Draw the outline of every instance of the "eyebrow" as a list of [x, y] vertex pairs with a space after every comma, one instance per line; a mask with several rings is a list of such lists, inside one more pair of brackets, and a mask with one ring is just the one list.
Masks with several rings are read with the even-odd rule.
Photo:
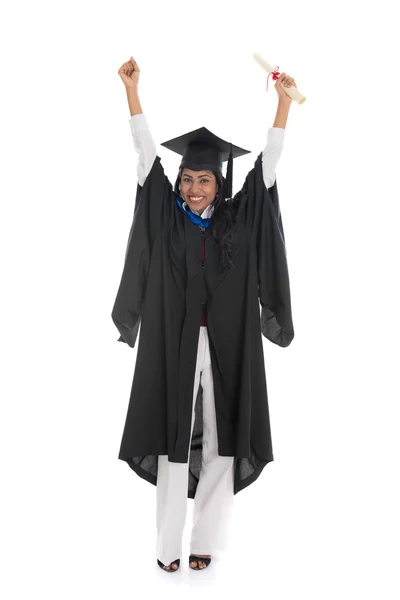
[[[210, 177], [210, 175], [206, 173], [205, 174], [199, 175], [198, 178], [205, 177], [203, 176], [207, 177]], [[184, 174], [183, 177], [187, 177], [192, 178], [192, 176], [187, 174]]]

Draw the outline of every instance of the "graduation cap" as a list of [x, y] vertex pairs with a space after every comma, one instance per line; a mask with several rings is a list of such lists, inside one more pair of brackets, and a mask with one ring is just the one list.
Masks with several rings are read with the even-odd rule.
[[187, 168], [193, 170], [211, 170], [220, 172], [222, 175], [222, 169], [223, 161], [228, 161], [225, 184], [225, 197], [228, 198], [232, 197], [232, 187], [233, 159], [250, 152], [220, 138], [204, 127], [197, 129], [163, 143], [161, 145], [179, 154], [183, 157], [180, 164], [180, 168]]

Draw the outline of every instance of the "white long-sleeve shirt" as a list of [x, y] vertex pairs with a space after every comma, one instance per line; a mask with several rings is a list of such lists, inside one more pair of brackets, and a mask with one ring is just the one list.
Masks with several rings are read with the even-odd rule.
[[[143, 186], [146, 178], [150, 171], [157, 155], [156, 145], [151, 133], [146, 116], [142, 113], [131, 116], [129, 120], [133, 138], [134, 147], [139, 155], [137, 166], [137, 176], [139, 185]], [[285, 130], [282, 128], [272, 127], [268, 129], [267, 142], [262, 154], [262, 166], [264, 182], [268, 190], [275, 182], [275, 171], [282, 152]], [[202, 218], [210, 217], [215, 207], [211, 203], [201, 214]], [[187, 210], [187, 204], [185, 201], [182, 206]], [[199, 214], [196, 210], [190, 209], [194, 213]]]

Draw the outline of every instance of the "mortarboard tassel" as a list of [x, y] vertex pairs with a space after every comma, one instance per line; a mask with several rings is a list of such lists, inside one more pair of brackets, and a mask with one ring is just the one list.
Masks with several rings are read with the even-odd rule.
[[225, 183], [225, 194], [224, 194], [226, 199], [232, 197], [232, 185], [233, 165], [233, 161], [232, 142], [231, 144], [231, 150], [229, 154]]

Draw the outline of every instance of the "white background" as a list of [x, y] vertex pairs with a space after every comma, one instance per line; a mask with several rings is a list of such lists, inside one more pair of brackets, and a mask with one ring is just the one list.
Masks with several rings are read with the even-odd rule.
[[[1, 167], [2, 344], [1, 409], [3, 599], [125, 599], [142, 597], [182, 598], [198, 592], [213, 599], [237, 594], [272, 600], [399, 599], [399, 527], [399, 345], [398, 136], [399, 132], [398, 35], [393, 2], [214, 2], [21, 2], [1, 9]], [[166, 574], [157, 567], [155, 553], [155, 487], [138, 477], [118, 456], [137, 352], [121, 342], [110, 315], [120, 279], [135, 199], [137, 159], [129, 127], [129, 108], [118, 68], [133, 55], [141, 69], [139, 95], [157, 144], [201, 126], [253, 152], [234, 161], [233, 190], [237, 192], [265, 143], [267, 130], [273, 123], [278, 100], [274, 85], [251, 57], [253, 50], [293, 77], [307, 101], [291, 105], [277, 177], [290, 273], [295, 339], [285, 350], [263, 339], [275, 462], [268, 464], [256, 482], [236, 495], [229, 551], [203, 572], [190, 572], [187, 560], [192, 499], [188, 501], [187, 528], [180, 573]], [[174, 183], [180, 158], [158, 145], [166, 174]]]

